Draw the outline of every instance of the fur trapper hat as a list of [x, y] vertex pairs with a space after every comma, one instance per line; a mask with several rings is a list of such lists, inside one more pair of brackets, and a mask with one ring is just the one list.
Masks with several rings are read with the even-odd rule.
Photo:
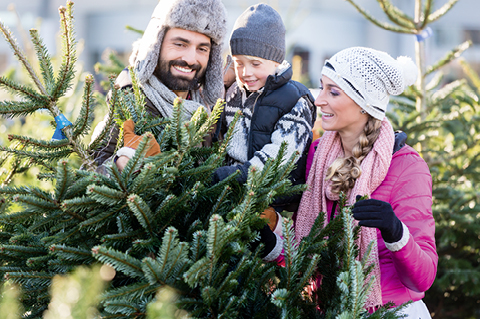
[[402, 93], [407, 86], [414, 84], [418, 73], [415, 63], [408, 57], [402, 56], [395, 59], [388, 54], [384, 52], [362, 47], [352, 47], [341, 51], [325, 62], [322, 73], [333, 81], [357, 104], [370, 115], [377, 119], [382, 120], [385, 116], [390, 95], [398, 95]]
[[223, 92], [222, 59], [222, 53], [223, 41], [226, 31], [226, 10], [221, 0], [160, 0], [153, 13], [150, 21], [141, 39], [137, 41], [133, 44], [133, 51], [128, 62], [133, 66], [138, 78], [141, 83], [145, 83], [152, 75], [156, 67], [161, 47], [166, 30], [170, 28], [178, 28], [201, 33], [211, 38], [212, 42], [210, 57], [205, 76], [205, 82], [203, 85], [203, 94], [207, 103], [211, 105], [215, 104], [216, 100], [222, 97]]

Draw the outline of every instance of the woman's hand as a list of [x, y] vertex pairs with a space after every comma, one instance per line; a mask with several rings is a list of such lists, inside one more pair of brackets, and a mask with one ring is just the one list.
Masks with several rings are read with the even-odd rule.
[[379, 229], [385, 242], [392, 243], [400, 241], [403, 235], [403, 229], [402, 222], [398, 219], [389, 203], [380, 200], [372, 199], [367, 199], [365, 200], [360, 200], [355, 203], [352, 212], [355, 219], [359, 221], [360, 226], [370, 227]]

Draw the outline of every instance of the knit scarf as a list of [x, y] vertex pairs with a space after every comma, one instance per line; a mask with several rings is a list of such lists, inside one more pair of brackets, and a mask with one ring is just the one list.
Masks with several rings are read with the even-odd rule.
[[[313, 224], [319, 212], [327, 212], [326, 199], [337, 200], [339, 195], [330, 192], [331, 182], [326, 180], [326, 172], [336, 158], [343, 156], [343, 150], [339, 134], [334, 131], [326, 131], [321, 138], [314, 156], [313, 163], [307, 181], [308, 188], [303, 194], [297, 214], [295, 229], [297, 242], [308, 235]], [[361, 163], [361, 174], [348, 196], [347, 205], [353, 205], [357, 195], [371, 195], [384, 179], [388, 171], [391, 161], [394, 142], [394, 133], [390, 122], [385, 118], [382, 122], [380, 133], [371, 150]], [[377, 241], [377, 228], [361, 227], [360, 235], [357, 241], [360, 256], [363, 256], [370, 242], [375, 240], [369, 259], [369, 263], [374, 263], [374, 268], [367, 280], [373, 275], [375, 278], [372, 288], [365, 305], [367, 309], [374, 309], [382, 304], [382, 298], [380, 276], [380, 271]], [[354, 220], [355, 226], [359, 223]]]
[[[144, 82], [140, 81], [139, 84], [147, 98], [152, 102], [164, 118], [169, 118], [172, 116], [174, 100], [178, 96], [155, 77], [157, 76], [152, 75]], [[184, 100], [183, 107], [183, 114], [185, 119], [188, 121], [199, 107], [204, 107], [207, 112], [210, 113], [210, 109], [199, 102], [203, 101], [199, 90], [191, 90], [192, 100]]]

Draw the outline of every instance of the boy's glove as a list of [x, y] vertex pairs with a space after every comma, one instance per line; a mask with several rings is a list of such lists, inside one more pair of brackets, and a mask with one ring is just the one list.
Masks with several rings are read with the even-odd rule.
[[242, 173], [236, 177], [237, 181], [242, 184], [246, 182], [248, 177], [248, 170], [250, 166], [249, 162], [244, 163], [246, 164], [240, 165], [241, 164], [230, 166], [226, 166], [220, 167], [214, 172], [212, 177], [213, 181], [213, 185], [218, 183], [237, 171], [238, 170]]
[[269, 228], [273, 231], [275, 230], [277, 223], [278, 216], [274, 208], [273, 207], [269, 207], [263, 211], [260, 215], [260, 217], [266, 220], [267, 220]]
[[400, 241], [403, 235], [403, 229], [402, 222], [398, 219], [389, 203], [374, 199], [368, 199], [364, 200], [356, 201], [352, 210], [354, 218], [359, 221], [359, 225], [367, 227], [378, 228], [381, 232], [381, 234], [385, 242], [390, 243], [394, 243]]
[[263, 251], [261, 255], [262, 258], [264, 258], [275, 248], [277, 241], [277, 237], [269, 227], [270, 226], [266, 225], [259, 231], [260, 233], [260, 240], [252, 242], [251, 245], [251, 250], [253, 251], [257, 248], [260, 243], [263, 243], [265, 246]]
[[[138, 149], [137, 148], [143, 137], [135, 134], [134, 131], [135, 124], [134, 124], [133, 120], [129, 119], [130, 120], [125, 121], [123, 125], [124, 135], [124, 146], [134, 149]], [[148, 148], [145, 157], [153, 156], [161, 153], [159, 144], [154, 138], [150, 140]]]

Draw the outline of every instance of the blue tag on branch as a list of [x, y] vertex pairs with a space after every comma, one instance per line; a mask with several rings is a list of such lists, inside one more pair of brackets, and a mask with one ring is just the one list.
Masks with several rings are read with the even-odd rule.
[[429, 27], [427, 27], [418, 34], [416, 34], [417, 41], [419, 42], [423, 41], [433, 35], [433, 30]]
[[63, 132], [62, 129], [67, 126], [72, 125], [72, 123], [62, 114], [61, 114], [54, 118], [57, 124], [56, 128], [51, 140], [61, 140], [66, 138], [66, 137]]

